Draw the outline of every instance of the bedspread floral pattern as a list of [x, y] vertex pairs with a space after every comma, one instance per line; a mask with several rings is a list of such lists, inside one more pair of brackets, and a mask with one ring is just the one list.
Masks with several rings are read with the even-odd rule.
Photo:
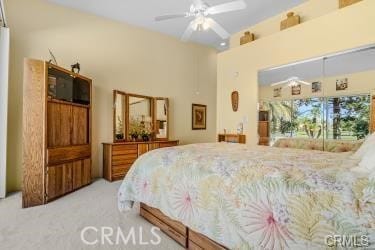
[[232, 249], [327, 249], [325, 242], [326, 235], [367, 235], [370, 240], [375, 240], [375, 180], [356, 176], [350, 172], [350, 167], [357, 164], [349, 158], [350, 153], [333, 153], [295, 149], [285, 149], [259, 146], [249, 147], [245, 145], [220, 143], [196, 144], [154, 150], [140, 157], [135, 163], [124, 180], [119, 191], [119, 210], [124, 211], [129, 210], [135, 202], [143, 202], [162, 211], [166, 215], [183, 223], [187, 226]]
[[311, 150], [316, 150], [339, 153], [344, 152], [354, 152], [359, 149], [362, 144], [364, 140], [350, 141], [340, 140], [326, 139], [323, 142], [323, 139], [298, 138], [297, 138], [280, 138], [274, 143], [273, 147], [288, 148], [293, 148]]

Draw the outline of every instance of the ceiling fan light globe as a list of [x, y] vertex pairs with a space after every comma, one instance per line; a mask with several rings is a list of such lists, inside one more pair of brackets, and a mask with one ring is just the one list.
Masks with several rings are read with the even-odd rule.
[[210, 27], [209, 23], [205, 22], [202, 24], [203, 31], [204, 30], [208, 30]]

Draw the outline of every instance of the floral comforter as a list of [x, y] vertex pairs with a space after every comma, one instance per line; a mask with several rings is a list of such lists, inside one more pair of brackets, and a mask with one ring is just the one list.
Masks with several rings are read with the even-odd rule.
[[118, 195], [118, 204], [121, 211], [129, 210], [135, 202], [142, 202], [159, 209], [168, 216], [181, 222], [192, 229], [231, 249], [327, 249], [326, 238], [331, 235], [366, 236], [370, 241], [375, 240], [375, 180], [370, 180], [366, 177], [357, 176], [349, 170], [358, 163], [349, 159], [350, 153], [333, 153], [295, 149], [285, 149], [259, 146], [251, 147], [245, 145], [224, 143], [212, 143], [208, 144], [195, 144], [154, 150], [140, 157], [134, 164], [121, 185]]

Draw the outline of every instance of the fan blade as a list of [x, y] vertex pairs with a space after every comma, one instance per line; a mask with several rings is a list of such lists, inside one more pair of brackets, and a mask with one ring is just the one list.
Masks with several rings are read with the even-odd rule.
[[171, 19], [182, 18], [188, 17], [188, 14], [186, 13], [182, 14], [174, 14], [161, 16], [155, 17], [155, 21], [162, 21]]
[[285, 84], [289, 82], [288, 80], [284, 81], [283, 81], [271, 84], [272, 88], [274, 86]]
[[203, 0], [192, 0], [194, 6], [202, 6], [203, 4]]
[[311, 85], [311, 83], [305, 81], [299, 80], [296, 82], [307, 85]]
[[206, 21], [211, 29], [217, 33], [223, 40], [228, 39], [230, 36], [230, 34], [219, 24], [211, 18], [206, 18]]
[[235, 1], [218, 5], [210, 7], [206, 10], [206, 13], [212, 15], [228, 12], [240, 10], [244, 9], [247, 7], [246, 3], [242, 0], [238, 0], [236, 1]]
[[185, 42], [188, 41], [193, 32], [194, 32], [196, 24], [196, 20], [192, 20], [194, 21], [191, 21], [189, 25], [185, 31], [181, 39], [181, 40]]

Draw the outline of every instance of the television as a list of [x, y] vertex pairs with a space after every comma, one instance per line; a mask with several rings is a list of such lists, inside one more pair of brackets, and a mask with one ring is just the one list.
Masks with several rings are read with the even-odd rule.
[[73, 81], [73, 102], [76, 103], [80, 104], [89, 105], [90, 103], [90, 87], [89, 82], [86, 81], [86, 80], [79, 78], [75, 77]]
[[48, 83], [48, 97], [54, 99], [66, 101], [71, 102], [73, 101], [73, 77], [69, 74], [57, 70], [53, 68], [49, 70]]

